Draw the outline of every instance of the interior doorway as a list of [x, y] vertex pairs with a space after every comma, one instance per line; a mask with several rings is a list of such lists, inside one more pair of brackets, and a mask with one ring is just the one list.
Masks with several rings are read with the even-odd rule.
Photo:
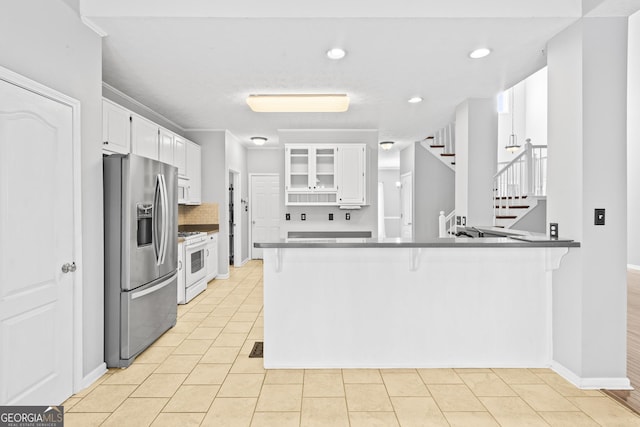
[[250, 219], [251, 223], [249, 228], [250, 232], [250, 246], [252, 259], [263, 259], [263, 249], [254, 247], [254, 242], [266, 242], [278, 240], [280, 236], [280, 180], [278, 174], [252, 174], [250, 177], [250, 189], [251, 205]]
[[242, 248], [241, 241], [242, 229], [241, 206], [241, 191], [240, 172], [230, 169], [228, 177], [229, 186], [228, 189], [228, 225], [229, 235], [228, 239], [229, 255], [229, 264], [237, 267], [241, 265], [242, 261]]
[[413, 212], [413, 202], [412, 179], [412, 173], [410, 172], [401, 175], [401, 238], [411, 239], [413, 236], [413, 226], [412, 222]]

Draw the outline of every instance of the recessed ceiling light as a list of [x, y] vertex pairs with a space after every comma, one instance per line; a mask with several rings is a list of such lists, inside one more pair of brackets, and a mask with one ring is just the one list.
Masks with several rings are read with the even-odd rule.
[[419, 103], [423, 101], [423, 98], [418, 96], [414, 96], [407, 101], [410, 103]]
[[491, 50], [487, 48], [479, 48], [469, 53], [469, 57], [473, 59], [479, 59], [488, 56], [491, 52]]
[[349, 104], [349, 97], [345, 94], [273, 94], [269, 95], [251, 95], [247, 98], [246, 102], [254, 112], [344, 112], [348, 110]]
[[253, 143], [258, 146], [262, 146], [263, 145], [267, 142], [267, 138], [265, 137], [255, 136], [250, 138]]
[[333, 48], [329, 50], [326, 52], [328, 58], [335, 60], [341, 59], [346, 55], [346, 51], [340, 48]]

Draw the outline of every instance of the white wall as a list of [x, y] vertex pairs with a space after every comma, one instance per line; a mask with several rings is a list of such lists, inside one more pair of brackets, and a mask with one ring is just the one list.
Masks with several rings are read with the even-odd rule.
[[523, 148], [513, 153], [506, 150], [512, 130], [511, 117], [515, 110], [513, 129], [522, 148], [526, 139], [530, 137], [532, 145], [547, 145], [547, 68], [545, 67], [505, 91], [506, 103], [510, 103], [510, 92], [514, 90], [514, 106], [507, 111], [498, 114], [498, 127], [497, 152], [498, 170], [505, 164], [509, 162], [521, 152]]
[[[371, 231], [373, 237], [377, 237], [377, 192], [378, 172], [377, 168], [378, 158], [378, 134], [376, 130], [356, 130], [333, 129], [329, 130], [279, 130], [279, 140], [281, 144], [296, 143], [323, 144], [354, 143], [365, 143], [368, 147], [367, 185], [368, 189], [368, 205], [359, 210], [344, 211], [337, 207], [321, 206], [285, 206], [284, 179], [281, 180], [281, 237], [286, 237], [289, 231]], [[281, 149], [279, 159], [279, 169], [277, 173], [284, 177], [285, 166], [284, 155], [284, 149]], [[291, 221], [284, 221], [285, 213], [291, 213]], [[328, 220], [329, 213], [334, 213], [334, 221]], [[300, 220], [302, 212], [306, 214], [306, 221]], [[350, 213], [351, 219], [346, 221], [346, 212]], [[248, 173], [257, 173], [254, 169]]]
[[229, 273], [228, 232], [228, 227], [227, 206], [226, 201], [228, 194], [226, 184], [227, 182], [225, 164], [226, 140], [226, 132], [222, 130], [220, 131], [196, 131], [188, 132], [186, 137], [201, 146], [202, 175], [202, 202], [209, 203], [217, 203], [219, 207], [219, 232], [218, 255], [219, 275], [225, 275]]
[[[225, 135], [226, 166], [225, 170], [228, 172], [232, 170], [239, 173], [240, 177], [240, 188], [235, 188], [234, 191], [240, 191], [240, 198], [245, 201], [249, 199], [248, 186], [249, 188], [247, 161], [247, 150], [233, 134], [226, 130]], [[239, 253], [237, 251], [235, 263], [238, 263], [237, 256], [243, 262], [249, 258], [249, 250], [248, 213], [246, 209], [246, 204], [241, 203], [241, 216], [239, 220], [235, 217], [236, 225], [236, 232], [239, 230], [241, 234], [241, 247]], [[224, 218], [225, 223], [228, 223], [228, 207], [230, 202], [227, 191], [226, 196]], [[229, 188], [229, 173], [224, 174], [227, 179], [225, 188]]]
[[628, 120], [627, 159], [628, 209], [628, 263], [640, 269], [640, 147], [640, 11], [629, 17], [628, 78], [628, 110], [627, 114]]
[[104, 362], [103, 341], [103, 205], [101, 135], [102, 124], [101, 105], [101, 39], [81, 22], [74, 10], [65, 3], [57, 0], [4, 0], [0, 9], [0, 65], [81, 101], [82, 175], [83, 308], [83, 371], [85, 376]]
[[498, 120], [495, 99], [469, 99], [460, 104], [456, 109], [456, 162], [455, 185], [455, 204], [456, 216], [467, 216], [466, 224], [470, 226], [485, 226], [493, 224], [493, 213], [492, 198], [493, 176], [496, 169], [496, 145], [498, 126]]
[[413, 189], [414, 195], [414, 240], [421, 241], [439, 238], [439, 212], [444, 211], [446, 216], [455, 208], [455, 172], [438, 159], [418, 142], [415, 142], [415, 160]]
[[[581, 248], [573, 250], [563, 259], [561, 268], [553, 273], [553, 300], [554, 360], [582, 379], [605, 378], [622, 379], [626, 377], [626, 164], [627, 18], [584, 18], [556, 36], [548, 43], [548, 88], [549, 104], [548, 141], [549, 147], [547, 217], [549, 222], [559, 222], [560, 236], [581, 241]], [[607, 225], [593, 226], [594, 208], [607, 208]]]
[[395, 184], [400, 181], [400, 171], [398, 167], [397, 169], [378, 169], [378, 182], [383, 184], [384, 198], [384, 220], [386, 237], [400, 237], [401, 227], [400, 215], [401, 211], [401, 207], [400, 188]]

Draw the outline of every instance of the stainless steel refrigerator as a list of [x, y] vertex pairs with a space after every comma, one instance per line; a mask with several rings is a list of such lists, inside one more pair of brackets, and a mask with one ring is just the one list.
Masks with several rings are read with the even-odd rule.
[[130, 365], [136, 356], [144, 350], [167, 330], [175, 325], [177, 316], [177, 168], [157, 161], [130, 154], [126, 155], [113, 155], [103, 158], [104, 186], [105, 274], [105, 359], [108, 367], [125, 367]]

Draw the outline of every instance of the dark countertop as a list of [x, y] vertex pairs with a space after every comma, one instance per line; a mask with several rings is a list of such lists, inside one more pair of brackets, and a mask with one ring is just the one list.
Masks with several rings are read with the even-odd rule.
[[193, 232], [206, 232], [209, 234], [216, 232], [219, 232], [219, 224], [189, 224], [187, 225], [178, 225], [178, 231]]
[[262, 243], [255, 243], [254, 247], [263, 249], [270, 248], [540, 248], [563, 247], [580, 247], [580, 243], [571, 241], [552, 241], [554, 240], [531, 242], [517, 240], [506, 237], [478, 238], [469, 238], [460, 237], [456, 238], [447, 238], [418, 241], [397, 238], [389, 239], [361, 238], [287, 239], [282, 239], [274, 242]]
[[[544, 234], [496, 227], [458, 227], [459, 231], [467, 231], [470, 235], [463, 237], [440, 238], [421, 241], [415, 241], [411, 239], [393, 238], [380, 239], [363, 237], [368, 232], [339, 232], [333, 231], [317, 232], [289, 232], [289, 238], [267, 243], [255, 243], [253, 247], [262, 248], [381, 248], [490, 248], [580, 247], [580, 243], [569, 240], [549, 240]], [[478, 231], [485, 233], [485, 237], [478, 237]], [[535, 241], [525, 241], [529, 239]]]

